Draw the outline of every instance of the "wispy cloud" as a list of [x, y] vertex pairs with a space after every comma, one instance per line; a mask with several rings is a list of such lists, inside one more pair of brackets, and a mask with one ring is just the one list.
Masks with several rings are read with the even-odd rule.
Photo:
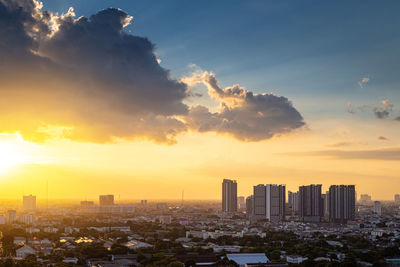
[[286, 155], [299, 156], [311, 156], [326, 157], [332, 159], [351, 159], [374, 160], [386, 160], [391, 161], [396, 160], [400, 160], [400, 148], [395, 147], [395, 148], [374, 149], [368, 150], [325, 150], [306, 152], [300, 152], [286, 153]]
[[378, 135], [377, 140], [382, 141], [388, 141], [389, 139], [383, 136], [379, 136]]
[[393, 108], [393, 104], [392, 104], [387, 100], [382, 100], [381, 103], [384, 106], [382, 107], [373, 107], [372, 109], [376, 117], [376, 118], [380, 119], [384, 119], [389, 117], [391, 112], [392, 112]]
[[363, 88], [370, 80], [370, 78], [368, 77], [363, 77], [358, 83], [358, 85], [361, 87], [359, 88]]
[[[388, 100], [383, 100], [378, 104], [380, 105], [372, 104], [366, 104], [359, 106], [355, 106], [351, 103], [347, 103], [347, 112], [351, 114], [355, 114], [359, 112], [361, 112], [372, 111], [376, 118], [379, 119], [388, 119], [391, 115], [392, 114], [394, 105]], [[400, 117], [396, 118], [394, 119], [398, 121]]]
[[346, 147], [360, 145], [367, 145], [367, 143], [360, 142], [356, 141], [340, 141], [332, 143], [325, 145], [328, 147]]

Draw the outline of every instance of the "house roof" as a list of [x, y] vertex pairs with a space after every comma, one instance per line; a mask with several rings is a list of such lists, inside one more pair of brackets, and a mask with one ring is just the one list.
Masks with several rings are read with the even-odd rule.
[[243, 265], [249, 263], [265, 263], [269, 262], [269, 260], [264, 253], [240, 253], [238, 254], [228, 254], [226, 255], [229, 260], [233, 260], [235, 262], [240, 265]]
[[36, 250], [35, 250], [29, 246], [27, 245], [25, 245], [23, 246], [15, 251], [17, 251], [17, 252], [32, 253], [32, 254], [36, 253]]

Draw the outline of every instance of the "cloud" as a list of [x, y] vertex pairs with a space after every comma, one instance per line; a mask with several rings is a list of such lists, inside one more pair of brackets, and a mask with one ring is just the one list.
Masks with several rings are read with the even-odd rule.
[[122, 29], [133, 19], [128, 14], [118, 9], [105, 9], [89, 18], [81, 17], [75, 20], [72, 8], [66, 15], [58, 16], [46, 11], [42, 11], [39, 3], [34, 1], [8, 1], [0, 0], [0, 71], [2, 113], [0, 117], [1, 126], [0, 131], [19, 132], [26, 138], [37, 141], [52, 137], [55, 129], [65, 129], [57, 133], [67, 138], [96, 142], [109, 142], [116, 138], [145, 138], [160, 142], [173, 143], [176, 135], [188, 128], [175, 116], [187, 114], [188, 107], [182, 102], [187, 96], [187, 85], [169, 77], [169, 72], [160, 66], [154, 53], [154, 46], [148, 39], [128, 34]]
[[356, 112], [353, 107], [352, 105], [353, 104], [349, 102], [347, 105], [347, 112], [351, 114], [355, 114]]
[[377, 140], [382, 141], [388, 141], [389, 139], [383, 136], [379, 136], [378, 135]]
[[0, 0], [0, 105], [2, 109], [0, 116], [0, 132], [18, 132], [28, 141], [42, 141], [52, 138], [68, 138], [72, 140], [102, 143], [115, 141], [117, 139], [147, 139], [163, 143], [175, 144], [177, 135], [189, 129], [202, 132], [213, 131], [220, 133], [228, 133], [241, 140], [258, 141], [289, 132], [304, 125], [303, 118], [287, 98], [266, 94], [255, 94], [236, 85], [225, 89], [220, 88], [212, 73], [205, 75], [203, 81], [209, 88], [209, 94], [221, 102], [221, 111], [216, 113], [209, 112], [207, 108], [201, 106], [191, 107], [185, 104], [185, 100], [198, 94], [191, 93], [187, 86], [188, 80], [177, 80], [170, 77], [169, 71], [161, 66], [154, 50], [155, 45], [146, 38], [127, 33], [124, 29], [132, 21], [132, 17], [120, 9], [108, 8], [88, 17], [75, 18], [74, 10], [70, 8], [66, 14], [59, 15], [43, 10], [39, 2], [32, 0]]
[[359, 84], [360, 88], [363, 88], [365, 84], [367, 84], [370, 80], [370, 78], [368, 77], [364, 77], [358, 82], [358, 86]]
[[[347, 112], [351, 114], [355, 114], [360, 111], [361, 112], [365, 112], [371, 110], [377, 119], [386, 119], [390, 117], [393, 111], [393, 109], [394, 105], [387, 100], [383, 100], [380, 102], [381, 106], [366, 104], [358, 107], [354, 107], [351, 102], [347, 104]], [[397, 119], [398, 118], [394, 119], [397, 120]]]
[[345, 147], [357, 145], [367, 145], [367, 143], [365, 143], [354, 141], [338, 141], [340, 142], [336, 142], [329, 144], [325, 145], [328, 147]]
[[388, 100], [384, 100], [380, 103], [385, 107], [373, 107], [372, 109], [377, 119], [383, 119], [388, 118], [393, 109], [393, 104], [391, 104]]
[[394, 119], [394, 120], [399, 121], [400, 121], [400, 116], [399, 116]]
[[306, 156], [318, 156], [327, 157], [333, 159], [350, 159], [373, 160], [386, 160], [390, 161], [395, 160], [400, 160], [400, 148], [387, 148], [383, 149], [359, 150], [326, 150], [307, 152], [301, 152], [287, 153], [287, 155]]
[[197, 83], [202, 83], [207, 86], [209, 96], [220, 102], [220, 108], [218, 112], [210, 112], [207, 107], [198, 105], [190, 108], [189, 113], [185, 120], [190, 128], [202, 132], [206, 132], [210, 131], [218, 133], [231, 135], [237, 139], [244, 141], [256, 141], [268, 139], [276, 135], [285, 134], [306, 125], [301, 115], [287, 98], [276, 96], [272, 94], [255, 94], [238, 85], [222, 88], [219, 84], [214, 74], [207, 72], [198, 72], [181, 80], [189, 85], [193, 85]]

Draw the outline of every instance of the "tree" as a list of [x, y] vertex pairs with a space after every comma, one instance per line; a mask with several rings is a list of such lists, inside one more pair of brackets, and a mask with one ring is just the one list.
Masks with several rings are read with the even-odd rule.
[[279, 250], [273, 250], [269, 255], [270, 260], [275, 261], [276, 261], [280, 260], [280, 256], [281, 254]]
[[196, 264], [195, 260], [191, 259], [189, 261], [188, 259], [185, 263], [185, 267], [194, 267]]
[[166, 266], [169, 267], [183, 267], [184, 266], [181, 262], [177, 261], [174, 261], [170, 263]]

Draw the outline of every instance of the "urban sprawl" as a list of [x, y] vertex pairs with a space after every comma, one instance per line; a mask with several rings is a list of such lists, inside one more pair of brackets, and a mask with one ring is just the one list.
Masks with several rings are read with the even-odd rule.
[[4, 215], [0, 215], [1, 247], [0, 266], [80, 266], [113, 267], [136, 266], [316, 266], [385, 266], [400, 265], [400, 195], [395, 195], [393, 201], [373, 201], [369, 195], [363, 194], [357, 197], [355, 185], [333, 185], [324, 193], [321, 185], [302, 185], [297, 192], [286, 192], [285, 185], [263, 184], [254, 186], [252, 195], [247, 197], [237, 195], [237, 184], [236, 180], [222, 179], [222, 201], [181, 201], [160, 202], [143, 200], [139, 202], [115, 201], [114, 195], [100, 195], [98, 203], [86, 200], [79, 203], [60, 204], [48, 203], [36, 206], [36, 196], [23, 196], [22, 204], [3, 203]]

